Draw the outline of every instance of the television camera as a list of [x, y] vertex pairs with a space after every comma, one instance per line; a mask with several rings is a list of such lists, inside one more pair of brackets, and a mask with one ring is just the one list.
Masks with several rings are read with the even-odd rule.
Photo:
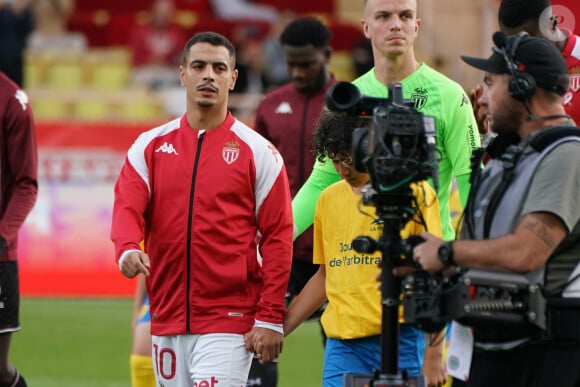
[[413, 108], [414, 100], [404, 100], [402, 85], [394, 82], [388, 86], [389, 98], [385, 99], [365, 96], [360, 93], [356, 86], [346, 82], [338, 82], [329, 89], [327, 96], [327, 107], [333, 111], [345, 112], [349, 115], [364, 117], [371, 119], [369, 128], [360, 128], [354, 131], [352, 141], [354, 166], [359, 172], [369, 172], [374, 191], [379, 194], [391, 192], [410, 183], [431, 178], [437, 187], [437, 165], [435, 141], [435, 122], [433, 117], [425, 115]]
[[[414, 217], [418, 209], [417, 201], [413, 194], [411, 184], [429, 179], [437, 186], [437, 165], [434, 118], [423, 114], [415, 109], [413, 100], [404, 100], [402, 86], [399, 82], [388, 85], [388, 99], [376, 98], [362, 95], [356, 86], [346, 82], [338, 82], [327, 91], [327, 107], [333, 111], [343, 112], [348, 115], [368, 118], [369, 126], [356, 129], [353, 133], [352, 142], [354, 167], [359, 171], [369, 173], [370, 185], [366, 189], [362, 200], [364, 204], [374, 205], [383, 227], [381, 238], [375, 240], [367, 236], [359, 236], [352, 243], [354, 250], [363, 253], [382, 252], [381, 288], [382, 308], [381, 367], [374, 376], [369, 377], [371, 387], [414, 386], [421, 387], [425, 385], [424, 378], [409, 378], [405, 372], [398, 374], [398, 347], [399, 343], [398, 310], [401, 292], [401, 280], [392, 275], [393, 268], [411, 260], [401, 258], [409, 255], [411, 241], [401, 239], [400, 233], [404, 225]], [[347, 386], [354, 375], [347, 375], [345, 380]]]

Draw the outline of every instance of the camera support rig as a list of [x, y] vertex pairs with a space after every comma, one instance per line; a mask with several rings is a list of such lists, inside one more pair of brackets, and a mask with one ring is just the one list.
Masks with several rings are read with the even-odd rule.
[[359, 236], [352, 243], [354, 249], [361, 253], [372, 253], [379, 250], [382, 254], [381, 287], [382, 315], [381, 350], [381, 368], [374, 373], [370, 387], [386, 387], [409, 386], [424, 387], [426, 384], [423, 376], [415, 377], [409, 377], [405, 371], [401, 375], [398, 370], [399, 339], [400, 335], [399, 314], [401, 287], [401, 280], [392, 274], [393, 269], [401, 264], [401, 256], [406, 256], [409, 251], [408, 245], [400, 236], [401, 231], [407, 222], [412, 219], [415, 213], [414, 197], [410, 185], [405, 185], [390, 193], [377, 193], [371, 190], [367, 192], [363, 198], [363, 204], [373, 204], [383, 226], [382, 234], [377, 241], [367, 236]]
[[437, 332], [454, 319], [464, 325], [485, 329], [501, 327], [504, 332], [538, 334], [548, 326], [546, 315], [546, 301], [539, 286], [531, 283], [524, 275], [477, 269], [454, 268], [452, 273], [437, 280], [427, 272], [420, 270], [405, 278], [402, 285], [405, 320], [428, 332]]
[[382, 254], [381, 289], [382, 311], [381, 366], [372, 379], [371, 387], [425, 386], [424, 377], [410, 378], [406, 372], [398, 374], [399, 326], [398, 314], [401, 292], [401, 281], [392, 274], [392, 269], [406, 263], [400, 258], [411, 255], [405, 247], [412, 238], [403, 241], [400, 234], [405, 224], [413, 218], [418, 210], [411, 183], [424, 181], [430, 178], [435, 188], [438, 184], [437, 169], [435, 119], [415, 110], [413, 100], [404, 100], [402, 83], [388, 84], [389, 98], [385, 99], [362, 95], [355, 85], [346, 82], [337, 82], [327, 91], [327, 106], [330, 110], [342, 112], [352, 116], [371, 118], [369, 127], [356, 129], [352, 135], [354, 168], [370, 175], [370, 187], [363, 197], [363, 203], [374, 205], [383, 227], [382, 233], [378, 240], [367, 237], [357, 237], [352, 243], [354, 250], [363, 253], [372, 253], [379, 250]]

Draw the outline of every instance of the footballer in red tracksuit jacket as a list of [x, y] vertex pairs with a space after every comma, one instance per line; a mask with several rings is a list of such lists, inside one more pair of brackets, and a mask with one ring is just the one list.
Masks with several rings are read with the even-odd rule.
[[[229, 114], [221, 125], [208, 131], [190, 128], [184, 116], [141, 134], [130, 148], [116, 184], [111, 238], [115, 246], [117, 262], [128, 250], [140, 250], [139, 241], [145, 240], [144, 249], [150, 257], [150, 274], [146, 279], [150, 299], [151, 333], [158, 336], [187, 334], [230, 333], [244, 334], [253, 328], [255, 321], [281, 324], [285, 310], [284, 299], [291, 265], [293, 224], [289, 186], [282, 158], [274, 146], [253, 130]], [[259, 238], [260, 245], [261, 265], [258, 259], [256, 244]]]

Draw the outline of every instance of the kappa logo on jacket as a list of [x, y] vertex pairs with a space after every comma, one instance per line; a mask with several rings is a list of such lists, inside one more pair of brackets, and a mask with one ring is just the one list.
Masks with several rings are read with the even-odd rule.
[[231, 165], [233, 163], [238, 159], [239, 155], [239, 143], [235, 141], [228, 141], [222, 150], [222, 157], [226, 163]]
[[173, 154], [178, 155], [178, 154], [172, 144], [166, 142], [158, 148], [155, 152], [161, 152], [169, 154]]
[[281, 102], [279, 106], [275, 109], [275, 113], [278, 114], [292, 114], [293, 112], [289, 102]]
[[271, 150], [272, 154], [276, 161], [277, 164], [279, 160], [278, 157], [280, 154], [276, 147], [274, 145], [270, 144], [269, 143], [268, 148]]
[[16, 93], [15, 96], [15, 97], [19, 102], [20, 103], [23, 110], [26, 111], [29, 103], [29, 99], [27, 95], [24, 91], [19, 89]]
[[568, 106], [572, 105], [573, 96], [574, 96], [573, 92], [569, 90], [570, 91], [567, 91], [563, 98], [563, 104], [564, 106]]

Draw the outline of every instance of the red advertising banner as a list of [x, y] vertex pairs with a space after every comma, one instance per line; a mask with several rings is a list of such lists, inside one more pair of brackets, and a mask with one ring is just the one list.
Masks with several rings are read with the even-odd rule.
[[93, 297], [130, 296], [134, 293], [135, 282], [124, 277], [120, 273], [114, 258], [114, 249], [109, 237], [112, 209], [114, 184], [128, 148], [139, 133], [154, 126], [74, 123], [40, 123], [36, 125], [39, 149], [39, 192], [36, 204], [20, 232], [19, 249], [19, 265], [22, 296], [76, 297], [80, 296]]

